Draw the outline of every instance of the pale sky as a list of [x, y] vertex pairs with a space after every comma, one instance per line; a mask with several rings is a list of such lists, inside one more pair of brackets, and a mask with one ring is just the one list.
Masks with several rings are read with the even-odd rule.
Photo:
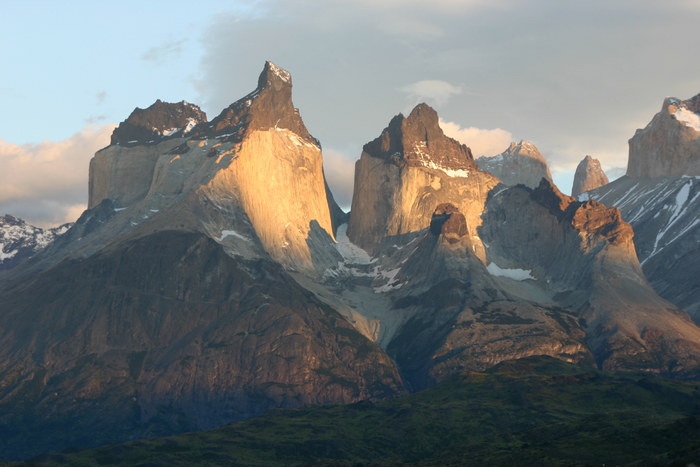
[[107, 145], [112, 129], [136, 107], [146, 108], [157, 99], [172, 102], [183, 100], [200, 105], [210, 119], [254, 88], [265, 60], [271, 60], [293, 74], [293, 98], [310, 132], [322, 142], [327, 177], [336, 197], [347, 209], [351, 197], [353, 165], [365, 143], [377, 136], [393, 116], [425, 101], [437, 110], [445, 128], [472, 148], [475, 156], [498, 154], [513, 140], [531, 140], [547, 160], [560, 190], [569, 193], [576, 165], [587, 153], [599, 159], [605, 169], [627, 165], [627, 140], [659, 111], [666, 95], [686, 99], [700, 93], [700, 0], [432, 0], [390, 0], [130, 1], [113, 2], [2, 0], [0, 51], [4, 62], [0, 79], [0, 215], [10, 213], [44, 227], [75, 219], [86, 205], [88, 163], [94, 151]]

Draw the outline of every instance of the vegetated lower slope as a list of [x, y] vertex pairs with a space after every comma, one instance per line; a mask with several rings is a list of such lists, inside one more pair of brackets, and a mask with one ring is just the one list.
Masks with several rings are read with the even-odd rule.
[[549, 357], [534, 357], [503, 363], [485, 372], [471, 372], [454, 375], [431, 389], [399, 399], [376, 403], [362, 402], [351, 405], [272, 411], [263, 416], [210, 431], [104, 447], [90, 451], [61, 453], [34, 459], [39, 463], [64, 463], [72, 465], [190, 465], [394, 465], [404, 463], [415, 465], [495, 465], [674, 464], [684, 465], [700, 456], [700, 383], [672, 381], [641, 373], [606, 373], [565, 363]]

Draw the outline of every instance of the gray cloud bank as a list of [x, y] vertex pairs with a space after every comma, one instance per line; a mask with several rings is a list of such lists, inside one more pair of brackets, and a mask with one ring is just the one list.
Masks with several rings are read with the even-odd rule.
[[63, 141], [20, 145], [0, 140], [0, 166], [4, 168], [0, 173], [0, 215], [11, 214], [26, 220], [35, 226], [48, 227], [76, 220], [86, 207], [87, 199], [89, 161], [96, 151], [108, 145], [114, 125], [88, 126], [80, 132]]
[[[199, 94], [199, 103], [211, 118], [253, 89], [265, 59], [289, 69], [294, 79], [294, 100], [310, 132], [323, 143], [326, 176], [340, 205], [350, 207], [355, 160], [359, 158], [363, 144], [377, 137], [393, 116], [425, 101], [437, 109], [445, 132], [471, 147], [475, 156], [496, 154], [506, 148], [510, 140], [532, 140], [548, 161], [559, 187], [568, 192], [576, 165], [587, 153], [599, 159], [605, 169], [627, 165], [627, 140], [659, 110], [665, 95], [687, 98], [700, 92], [700, 60], [696, 60], [700, 3], [686, 0], [593, 0], [586, 2], [562, 2], [558, 0], [438, 0], [431, 2], [412, 0], [339, 0], [335, 2], [295, 0], [257, 0], [231, 14], [214, 17], [199, 42], [203, 56], [198, 70], [183, 70]], [[63, 142], [19, 146], [0, 140], [0, 214], [11, 213], [44, 227], [75, 219], [86, 203], [88, 162], [94, 152], [108, 143], [112, 125], [90, 126]], [[157, 64], [176, 59], [195, 38], [144, 46], [143, 61]], [[98, 106], [111, 91], [105, 89], [96, 95]], [[105, 119], [101, 114], [85, 120], [94, 123]]]
[[[294, 81], [294, 99], [311, 133], [348, 160], [358, 159], [363, 144], [377, 136], [395, 113], [405, 113], [422, 100], [434, 106], [444, 121], [463, 129], [473, 128], [472, 137], [484, 136], [483, 132], [501, 129], [515, 140], [533, 140], [550, 164], [554, 175], [570, 173], [587, 153], [601, 160], [604, 167], [624, 166], [627, 158], [627, 140], [658, 111], [666, 94], [687, 98], [699, 92], [700, 61], [695, 60], [700, 9], [695, 2], [642, 0], [563, 2], [557, 0], [443, 1], [434, 2], [349, 0], [334, 2], [261, 0], [250, 13], [216, 17], [202, 41], [205, 52], [197, 83], [203, 105], [212, 115], [252, 89], [264, 60], [270, 59], [291, 71]], [[565, 182], [560, 188], [568, 190], [571, 183]]]

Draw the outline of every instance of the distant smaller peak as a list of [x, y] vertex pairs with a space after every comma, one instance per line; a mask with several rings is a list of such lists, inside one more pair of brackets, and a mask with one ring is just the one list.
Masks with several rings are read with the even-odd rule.
[[511, 143], [504, 153], [501, 154], [504, 156], [522, 156], [534, 158], [539, 160], [544, 161], [543, 157], [536, 146], [530, 141], [520, 140], [520, 143], [511, 142]]

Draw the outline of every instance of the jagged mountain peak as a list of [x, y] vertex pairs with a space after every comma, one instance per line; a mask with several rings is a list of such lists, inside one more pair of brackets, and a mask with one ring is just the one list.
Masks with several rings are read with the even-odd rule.
[[478, 170], [473, 158], [471, 151], [467, 146], [445, 135], [439, 125], [439, 120], [437, 112], [424, 102], [416, 106], [407, 117], [400, 113], [391, 119], [389, 124], [376, 139], [364, 145], [363, 151], [372, 156], [391, 161], [397, 165], [421, 166], [445, 171], [464, 170]]
[[64, 224], [60, 226], [47, 229], [43, 229], [29, 224], [23, 219], [8, 214], [0, 217], [0, 270], [9, 269], [13, 268], [44, 248], [53, 241], [56, 237], [65, 233], [70, 228], [72, 224]]
[[552, 177], [546, 161], [537, 148], [532, 142], [521, 140], [519, 143], [512, 142], [504, 152], [498, 155], [490, 157], [484, 156], [477, 159], [476, 162], [481, 169], [494, 175], [508, 185], [512, 185], [523, 184], [531, 188], [537, 187], [542, 178], [552, 181]]
[[542, 179], [539, 185], [531, 194], [531, 198], [546, 208], [555, 216], [570, 223], [577, 230], [585, 234], [593, 234], [606, 238], [611, 244], [630, 244], [634, 234], [631, 226], [622, 219], [619, 209], [615, 207], [607, 207], [601, 203], [594, 200], [578, 201], [574, 197], [563, 194], [550, 180]]
[[126, 146], [138, 144], [155, 144], [166, 138], [186, 135], [197, 125], [207, 121], [206, 114], [197, 106], [184, 101], [173, 103], [164, 102], [159, 99], [145, 109], [137, 107], [113, 132], [110, 143]]
[[215, 137], [224, 142], [239, 142], [245, 133], [257, 130], [286, 129], [310, 143], [320, 147], [320, 142], [309, 133], [292, 101], [292, 81], [290, 72], [267, 60], [258, 79], [258, 85], [255, 90], [235, 102], [225, 109], [207, 125], [202, 126], [196, 129], [193, 136], [202, 138]]
[[660, 177], [682, 175], [700, 175], [700, 94], [689, 99], [683, 100], [671, 97], [665, 98], [661, 109], [643, 129], [638, 129], [629, 141], [629, 155], [627, 175], [635, 178]]
[[592, 190], [609, 183], [609, 181], [602, 168], [599, 160], [587, 155], [579, 164], [576, 169], [572, 189], [572, 196], [575, 197], [584, 192]]
[[552, 214], [559, 215], [564, 213], [571, 203], [575, 201], [575, 198], [566, 195], [559, 190], [554, 183], [546, 179], [542, 179], [537, 187], [532, 191], [531, 198], [549, 210]]
[[531, 157], [539, 160], [544, 161], [544, 159], [536, 146], [530, 141], [520, 140], [518, 143], [512, 142], [503, 154], [515, 156], [515, 155]]

